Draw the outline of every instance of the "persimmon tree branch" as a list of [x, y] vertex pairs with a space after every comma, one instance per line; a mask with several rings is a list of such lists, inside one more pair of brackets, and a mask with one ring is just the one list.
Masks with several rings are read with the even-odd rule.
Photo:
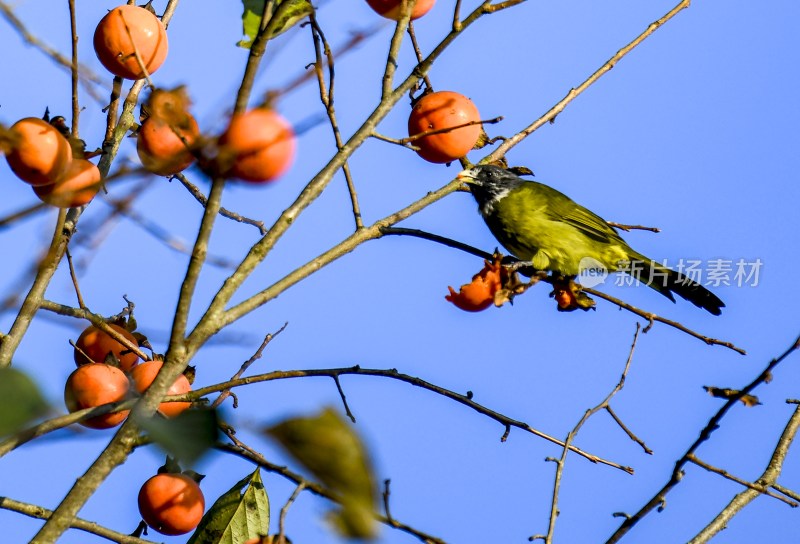
[[[335, 77], [334, 56], [322, 30], [313, 14], [309, 16], [312, 33], [312, 37], [314, 44], [316, 60], [314, 64], [314, 69], [319, 83], [320, 99], [326, 111], [338, 151], [343, 148], [343, 141], [336, 117], [334, 102]], [[342, 167], [349, 193], [356, 230], [363, 228], [362, 216], [355, 186], [348, 162], [345, 161]], [[327, 64], [329, 85], [326, 87], [323, 68]]]
[[247, 107], [249, 101], [250, 95], [260, 63], [266, 50], [267, 45], [269, 41], [269, 37], [266, 31], [269, 22], [273, 12], [275, 0], [265, 0], [259, 31], [250, 46], [250, 50], [244, 73], [237, 95], [234, 107], [234, 113], [242, 113]]
[[[121, 544], [152, 544], [152, 541], [146, 540], [136, 537], [120, 533], [106, 528], [96, 523], [85, 520], [77, 517], [71, 524], [71, 528], [77, 529], [106, 539], [107, 540]], [[7, 510], [12, 511], [37, 519], [47, 519], [52, 515], [52, 511], [39, 506], [15, 500], [8, 497], [0, 497], [0, 508]]]
[[[546, 544], [552, 544], [556, 521], [559, 514], [558, 502], [563, 473], [570, 445], [588, 419], [598, 412], [610, 406], [610, 402], [615, 395], [621, 391], [624, 386], [633, 358], [641, 326], [637, 323], [633, 339], [623, 371], [618, 382], [604, 400], [593, 408], [587, 410], [579, 421], [566, 437], [561, 457], [557, 459], [548, 459], [556, 463], [556, 468], [548, 527], [548, 531], [543, 538]], [[627, 428], [623, 427], [627, 433]]]
[[[0, 1], [0, 13], [25, 42], [39, 50], [52, 60], [58, 65], [68, 70], [73, 71], [73, 61], [62, 54], [57, 50], [37, 37], [29, 31], [22, 21], [18, 18], [9, 4], [4, 1]], [[103, 102], [95, 87], [105, 88], [104, 80], [86, 66], [78, 64], [79, 70], [80, 81], [84, 84], [84, 88], [91, 97], [98, 102]]]
[[798, 503], [770, 490], [766, 485], [761, 485], [761, 480], [757, 481], [760, 483], [753, 483], [738, 477], [725, 470], [712, 465], [700, 459], [694, 454], [690, 454], [687, 459], [692, 463], [708, 471], [719, 475], [729, 480], [737, 483], [749, 489], [755, 490], [760, 494], [766, 495], [781, 501], [794, 508], [800, 506]]
[[[200, 388], [186, 394], [166, 397], [175, 401], [194, 401], [212, 393], [255, 383], [287, 379], [313, 377], [327, 377], [331, 378], [348, 375], [375, 376], [400, 381], [445, 397], [470, 408], [475, 411], [496, 421], [505, 427], [506, 431], [501, 440], [506, 441], [509, 429], [513, 427], [542, 438], [561, 447], [565, 447], [565, 443], [536, 429], [524, 422], [511, 418], [475, 402], [472, 394], [463, 395], [410, 375], [401, 373], [394, 369], [372, 369], [355, 366], [339, 368], [278, 371], [230, 380], [223, 383]], [[606, 465], [632, 474], [634, 469], [604, 459], [573, 446], [568, 449], [592, 462]]]
[[[220, 207], [220, 215], [237, 222], [251, 225], [257, 228], [262, 236], [267, 232], [263, 221], [248, 218], [229, 210], [224, 207]], [[190, 182], [182, 172], [172, 177], [177, 179], [202, 206], [206, 206], [208, 200], [206, 196], [202, 194], [198, 187]]]
[[72, 110], [71, 133], [74, 138], [79, 138], [79, 123], [80, 109], [78, 92], [79, 76], [78, 49], [78, 38], [76, 24], [76, 13], [75, 0], [69, 0], [68, 3], [70, 19], [71, 43], [71, 73], [72, 95]]
[[[487, 1], [474, 10], [463, 22], [461, 31], [451, 31], [394, 91], [383, 97], [376, 108], [343, 146], [306, 186], [297, 198], [280, 216], [262, 239], [253, 246], [235, 272], [227, 278], [187, 340], [190, 353], [198, 349], [208, 338], [227, 324], [269, 300], [271, 296], [263, 292], [238, 305], [238, 309], [223, 316], [225, 306], [252, 272], [267, 256], [277, 242], [305, 209], [323, 192], [335, 174], [359, 146], [372, 134], [379, 123], [392, 109], [397, 102], [415, 85], [422, 74], [427, 73], [433, 63], [458, 36], [482, 16], [490, 12], [491, 3]], [[332, 256], [346, 254], [368, 237], [363, 235], [368, 229], [364, 228], [355, 233], [356, 238], [350, 237], [320, 258], [327, 263]], [[431, 203], [452, 191], [459, 185], [455, 181], [436, 193], [436, 198], [431, 199], [427, 197], [418, 202]], [[413, 205], [398, 213], [402, 215], [409, 209], [417, 210], [424, 208]], [[305, 269], [298, 274], [305, 278], [311, 271]], [[283, 289], [297, 282], [291, 280]], [[311, 268], [320, 266], [311, 263]], [[378, 232], [372, 231], [373, 238]]]
[[742, 397], [749, 394], [760, 385], [771, 380], [773, 371], [778, 365], [793, 353], [800, 348], [800, 335], [789, 348], [776, 358], [770, 361], [762, 372], [752, 381], [737, 393], [731, 396], [715, 414], [711, 417], [706, 425], [700, 432], [699, 436], [689, 447], [682, 457], [676, 461], [674, 468], [669, 479], [663, 487], [657, 491], [653, 497], [633, 515], [628, 516], [622, 524], [607, 540], [607, 544], [619, 542], [633, 527], [665, 501], [667, 494], [679, 484], [683, 478], [685, 465], [690, 462], [690, 458], [704, 442], [708, 441], [715, 430], [719, 428], [722, 421], [730, 409], [739, 402]]
[[689, 7], [691, 0], [681, 0], [678, 4], [662, 17], [648, 26], [646, 30], [612, 56], [610, 59], [579, 85], [569, 91], [565, 97], [538, 119], [516, 134], [506, 140], [491, 153], [480, 162], [487, 163], [496, 161], [534, 132], [546, 124], [552, 122], [566, 107], [571, 102], [613, 68], [618, 62], [682, 10]]
[[[768, 488], [775, 483], [781, 472], [790, 446], [795, 439], [800, 425], [800, 405], [798, 405], [786, 425], [769, 461], [767, 468], [756, 481], [755, 485], [747, 485], [747, 489], [736, 495], [724, 509], [702, 530], [691, 540], [689, 544], [701, 544], [707, 542], [727, 526], [730, 520], [747, 505], [762, 494], [772, 495]], [[798, 503], [789, 503], [796, 508]], [[691, 460], [696, 463], [696, 458]], [[787, 501], [780, 497], [776, 498]]]

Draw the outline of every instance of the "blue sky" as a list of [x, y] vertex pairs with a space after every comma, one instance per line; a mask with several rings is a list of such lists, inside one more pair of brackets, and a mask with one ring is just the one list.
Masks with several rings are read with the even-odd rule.
[[[611, 513], [636, 511], [665, 483], [674, 464], [721, 404], [703, 391], [705, 385], [737, 388], [747, 384], [800, 333], [792, 277], [800, 264], [796, 227], [799, 107], [797, 102], [800, 7], [794, 2], [695, 2], [637, 48], [560, 115], [508, 153], [509, 163], [531, 167], [539, 181], [551, 185], [610, 221], [659, 227], [662, 233], [632, 232], [623, 236], [637, 250], [657, 260], [762, 261], [757, 285], [714, 287], [728, 307], [716, 318], [681, 300], [674, 305], [650, 289], [608, 287], [609, 294], [748, 350], [747, 357], [698, 341], [659, 323], [639, 340], [625, 387], [611, 406], [656, 453], [648, 457], [602, 412], [591, 419], [575, 441], [579, 447], [636, 469], [635, 476], [569, 456], [562, 485], [555, 542], [603, 542], [621, 522]], [[507, 306], [467, 315], [443, 300], [448, 286], [466, 283], [482, 264], [471, 256], [421, 240], [393, 237], [367, 243], [231, 327], [232, 344], [209, 344], [196, 356], [199, 386], [226, 380], [254, 352], [264, 334], [290, 324], [251, 371], [341, 366], [394, 368], [458, 392], [472, 391], [477, 402], [561, 438], [617, 384], [638, 318], [600, 300], [596, 312], [559, 314], [542, 284]], [[543, 458], [560, 455], [560, 448], [516, 430], [501, 444], [502, 426], [454, 402], [398, 382], [366, 377], [342, 377], [342, 385], [382, 478], [392, 478], [392, 512], [399, 520], [451, 542], [521, 542], [546, 531], [554, 467]], [[458, 91], [474, 100], [484, 118], [504, 116], [488, 133], [510, 136], [536, 119], [674, 4], [668, 1], [530, 2], [479, 21], [441, 57], [430, 73], [435, 89]], [[108, 316], [122, 309], [124, 294], [136, 303], [137, 321], [162, 353], [187, 259], [124, 218], [107, 231], [101, 248], [74, 247], [83, 294], [90, 309]], [[234, 46], [241, 32], [239, 4], [197, 0], [180, 4], [169, 30], [170, 56], [153, 80], [160, 86], [186, 85], [202, 130], [213, 134], [223, 128], [247, 55]], [[757, 392], [763, 406], [734, 408], [698, 456], [748, 480], [759, 477], [793, 408], [783, 401], [797, 396], [797, 362], [789, 358]], [[75, 430], [47, 438], [2, 458], [0, 494], [52, 508], [102, 449], [112, 433]], [[370, 139], [350, 161], [367, 225], [449, 182], [459, 169], [426, 163], [410, 151]], [[9, 125], [21, 117], [70, 112], [70, 76], [0, 22], [0, 122]], [[235, 300], [260, 289], [349, 235], [353, 226], [341, 173], [318, 201], [306, 210]], [[662, 513], [653, 513], [629, 535], [628, 542], [687, 542], [741, 489], [733, 483], [691, 465]], [[341, 403], [332, 380], [316, 378], [269, 383], [239, 390], [240, 408], [225, 413], [254, 447], [278, 462], [291, 462], [252, 430], [283, 417]], [[324, 122], [301, 134], [296, 164], [285, 177], [268, 187], [226, 186], [222, 205], [270, 224], [336, 149]], [[362, 46], [337, 61], [336, 111], [345, 137], [351, 134], [376, 105], [392, 27], [385, 25]], [[53, 404], [60, 409], [63, 383], [73, 368], [70, 339], [76, 339], [83, 325], [41, 313], [17, 352], [15, 365], [33, 375]], [[139, 522], [135, 499], [139, 487], [164, 461], [158, 450], [142, 448], [116, 470], [80, 515], [127, 533]], [[449, 196], [399, 225], [435, 232], [491, 251], [496, 245], [467, 193]], [[156, 177], [136, 201], [136, 210], [190, 245], [202, 211], [180, 184]], [[736, 517], [714, 542], [789, 542], [796, 533], [795, 510], [762, 496]], [[48, 211], [0, 231], [5, 256], [0, 293], [8, 295], [48, 241], [55, 215]], [[276, 39], [254, 88], [254, 99], [296, 77], [314, 57], [307, 29]], [[362, 2], [330, 0], [320, 7], [318, 18], [332, 45], [383, 21]], [[288, 513], [287, 532], [294, 542], [339, 542], [322, 520], [329, 504], [304, 493]], [[21, 1], [14, 8], [30, 30], [64, 53], [69, 51], [67, 4], [42, 12], [40, 2]], [[200, 464], [208, 504], [253, 468], [241, 461], [214, 454]], [[209, 253], [236, 261], [258, 238], [256, 229], [219, 218]], [[78, 3], [81, 60], [106, 77], [90, 46], [94, 24], [115, 2]], [[428, 52], [449, 29], [454, 2], [442, 0], [415, 26], [421, 47]], [[295, 125], [323, 113], [313, 83], [280, 100], [279, 109]], [[34, 202], [32, 192], [1, 163], [1, 217]], [[91, 148], [100, 144], [104, 125], [102, 106], [83, 94], [80, 132]], [[9, 542], [25, 542], [41, 523], [0, 509], [0, 523]], [[195, 320], [228, 272], [209, 266], [202, 275], [193, 314]], [[382, 134], [404, 137], [409, 104], [404, 99], [378, 128]], [[276, 475], [265, 476], [275, 518], [294, 487]], [[61, 267], [46, 295], [52, 300], [75, 304], [66, 267]], [[109, 205], [96, 200], [82, 218], [78, 236], [88, 236]], [[780, 482], [797, 491], [800, 463], [791, 450]], [[129, 179], [110, 186], [110, 198], [129, 193], [141, 179]], [[380, 543], [414, 542], [409, 536], [383, 528]], [[399, 59], [398, 78], [414, 67], [407, 42]], [[61, 543], [104, 542], [73, 530]], [[134, 140], [125, 141], [119, 159], [136, 161]], [[207, 193], [208, 184], [196, 170], [189, 177]], [[14, 312], [0, 315], [0, 330], [8, 330]], [[152, 536], [153, 541], [181, 542], [186, 539]]]

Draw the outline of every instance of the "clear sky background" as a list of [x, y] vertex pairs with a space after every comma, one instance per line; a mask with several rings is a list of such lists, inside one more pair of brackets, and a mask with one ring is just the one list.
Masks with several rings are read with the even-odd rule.
[[[611, 403], [617, 413], [656, 453], [647, 456], [603, 412], [592, 418], [574, 442], [581, 448], [636, 469], [635, 476], [570, 455], [564, 470], [556, 543], [603, 542], [621, 522], [613, 512], [636, 512], [667, 480], [674, 464], [722, 403], [703, 392], [703, 385], [742, 388], [798, 335], [796, 275], [798, 268], [797, 189], [800, 64], [800, 5], [792, 1], [697, 1], [642, 44], [556, 118], [508, 154], [510, 164], [530, 166], [539, 181], [550, 184], [610, 221], [660, 227], [662, 233], [632, 232], [623, 236], [638, 251], [673, 265], [688, 260], [762, 261], [757, 285], [713, 287], [728, 307], [717, 318], [680, 299], [675, 305], [651, 290], [605, 286], [609, 293], [710, 336], [733, 342], [749, 351], [747, 357], [697, 340], [659, 323], [640, 337], [625, 388]], [[355, 365], [396, 369], [458, 392], [472, 391], [477, 402], [561, 438], [617, 384], [639, 318], [600, 300], [596, 312], [558, 313], [542, 284], [507, 306], [467, 315], [444, 300], [448, 285], [466, 284], [482, 263], [472, 256], [421, 240], [395, 237], [367, 243], [231, 327], [225, 343], [209, 344], [196, 356], [198, 386], [224, 381], [256, 350], [264, 334], [290, 323], [250, 372]], [[502, 444], [503, 427], [457, 403], [398, 382], [378, 378], [342, 377], [342, 385], [375, 461], [378, 477], [392, 479], [391, 511], [397, 519], [453, 543], [526, 542], [530, 535], [546, 532], [555, 466], [543, 459], [561, 454], [561, 448], [515, 429]], [[435, 89], [458, 91], [474, 100], [484, 118], [505, 116], [488, 134], [509, 136], [531, 123], [673, 5], [675, 1], [533, 1], [479, 21], [442, 56], [430, 73]], [[72, 248], [86, 302], [93, 311], [109, 316], [124, 307], [123, 294], [135, 301], [137, 321], [159, 351], [163, 351], [187, 259], [126, 218], [112, 223], [99, 249], [80, 245], [110, 208], [100, 197], [87, 208]], [[202, 129], [214, 134], [223, 128], [245, 65], [246, 52], [234, 46], [241, 33], [239, 2], [181, 2], [169, 29], [171, 53], [153, 81], [163, 87], [186, 84]], [[783, 401], [800, 396], [797, 356], [776, 370], [773, 382], [757, 390], [762, 406], [735, 407], [698, 456], [750, 481], [760, 475], [793, 408]], [[0, 463], [0, 495], [53, 508], [106, 444], [113, 432], [75, 430], [56, 434], [7, 455]], [[459, 166], [432, 165], [399, 147], [370, 139], [350, 161], [367, 225], [453, 179]], [[7, 125], [45, 110], [69, 116], [70, 75], [22, 40], [5, 21], [0, 21], [0, 121]], [[343, 177], [339, 173], [324, 195], [305, 212], [236, 299], [255, 292], [349, 235], [353, 226]], [[688, 541], [741, 489], [738, 485], [690, 465], [684, 482], [669, 495], [665, 511], [652, 514], [629, 534], [627, 542], [671, 543]], [[251, 445], [278, 462], [291, 462], [271, 444], [248, 431], [262, 424], [341, 402], [331, 379], [314, 378], [270, 383], [239, 389], [240, 409], [225, 412]], [[265, 188], [229, 184], [222, 205], [270, 224], [335, 151], [329, 128], [323, 122], [301, 134], [297, 161], [285, 178]], [[392, 27], [386, 24], [362, 46], [337, 60], [336, 109], [344, 136], [350, 136], [377, 103]], [[42, 312], [16, 353], [15, 366], [31, 374], [59, 410], [64, 382], [74, 367], [70, 344], [85, 325]], [[141, 448], [117, 469], [79, 515], [122, 532], [133, 532], [139, 519], [135, 501], [139, 487], [164, 461], [156, 448]], [[26, 274], [50, 238], [56, 212], [46, 211], [0, 231], [0, 295], [27, 290]], [[138, 213], [191, 246], [202, 209], [180, 184], [155, 177], [133, 206]], [[491, 251], [496, 245], [468, 194], [456, 193], [400, 224], [441, 234]], [[788, 542], [796, 540], [797, 510], [762, 496], [736, 517], [714, 542]], [[294, 79], [314, 57], [310, 32], [300, 28], [274, 41], [254, 89], [253, 99]], [[324, 1], [317, 16], [332, 45], [384, 22], [360, 0]], [[67, 2], [16, 1], [14, 10], [34, 35], [69, 53]], [[296, 544], [340, 542], [322, 520], [330, 504], [304, 492], [287, 515], [287, 533]], [[208, 504], [253, 468], [242, 461], [214, 453], [199, 464]], [[235, 262], [259, 238], [256, 229], [219, 218], [209, 253]], [[106, 77], [90, 46], [94, 26], [115, 1], [78, 2], [81, 60]], [[278, 108], [292, 123], [305, 124], [323, 113], [313, 82], [281, 100]], [[427, 52], [448, 32], [454, 1], [442, 0], [415, 26], [422, 49]], [[29, 188], [1, 162], [0, 218], [36, 201]], [[80, 132], [91, 148], [101, 145], [104, 123], [102, 106], [83, 93]], [[26, 542], [42, 523], [0, 509], [3, 542]], [[199, 284], [195, 318], [229, 272], [208, 265]], [[294, 486], [275, 475], [264, 476], [275, 519]], [[404, 99], [378, 128], [385, 135], [404, 137], [409, 106]], [[51, 301], [76, 303], [65, 265], [46, 292]], [[786, 460], [781, 484], [800, 491], [800, 451], [794, 449]], [[109, 199], [129, 193], [141, 178], [111, 184]], [[88, 544], [105, 540], [72, 530], [60, 542]], [[410, 536], [383, 528], [380, 543], [415, 542]], [[414, 66], [408, 42], [399, 60], [399, 79]], [[118, 161], [137, 161], [133, 139], [124, 143]], [[207, 193], [209, 183], [195, 170], [188, 177]], [[16, 311], [0, 315], [0, 329], [7, 331]], [[184, 542], [186, 538], [150, 535], [155, 542]]]

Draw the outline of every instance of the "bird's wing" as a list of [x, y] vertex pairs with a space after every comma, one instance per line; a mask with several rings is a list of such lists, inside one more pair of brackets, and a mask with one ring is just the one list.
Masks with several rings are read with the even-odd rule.
[[578, 204], [562, 193], [548, 186], [530, 181], [535, 184], [537, 189], [547, 201], [548, 205], [545, 213], [553, 220], [563, 222], [575, 227], [583, 234], [596, 241], [607, 244], [624, 242], [613, 228], [608, 225], [606, 221], [586, 208]]

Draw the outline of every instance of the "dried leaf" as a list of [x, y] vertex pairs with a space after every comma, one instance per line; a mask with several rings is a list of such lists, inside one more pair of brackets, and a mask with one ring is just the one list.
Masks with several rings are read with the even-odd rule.
[[[709, 386], [702, 387], [712, 396], [718, 398], [729, 399], [738, 396], [741, 392], [740, 390], [725, 388], [721, 388]], [[746, 394], [739, 399], [745, 406], [752, 407], [761, 404], [757, 396]]]

